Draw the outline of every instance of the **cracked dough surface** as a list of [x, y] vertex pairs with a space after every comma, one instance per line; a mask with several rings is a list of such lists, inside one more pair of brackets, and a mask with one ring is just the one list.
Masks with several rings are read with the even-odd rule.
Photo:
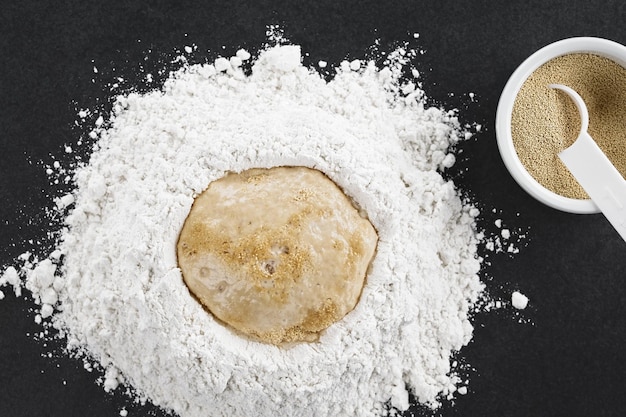
[[375, 253], [377, 234], [370, 222], [361, 216], [350, 200], [332, 181], [319, 171], [303, 167], [277, 167], [268, 169], [253, 169], [237, 174], [230, 174], [211, 183], [207, 189], [197, 197], [183, 226], [177, 245], [178, 262], [186, 284], [195, 297], [219, 320], [258, 340], [275, 344], [317, 340], [320, 332], [343, 317], [354, 308], [360, 296], [369, 264]]

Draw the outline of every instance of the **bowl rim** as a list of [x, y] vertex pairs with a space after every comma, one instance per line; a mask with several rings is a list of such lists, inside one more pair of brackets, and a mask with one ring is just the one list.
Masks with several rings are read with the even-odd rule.
[[549, 190], [532, 177], [521, 162], [513, 145], [511, 130], [511, 122], [513, 106], [517, 95], [521, 87], [528, 77], [538, 68], [545, 63], [560, 56], [575, 53], [591, 53], [608, 58], [626, 68], [626, 46], [608, 39], [592, 37], [573, 37], [560, 40], [543, 47], [528, 57], [513, 73], [507, 82], [501, 94], [496, 111], [496, 139], [500, 154], [506, 167], [517, 183], [527, 192], [536, 199], [549, 206], [562, 211], [579, 214], [592, 214], [601, 211], [591, 199], [582, 200], [565, 197]]

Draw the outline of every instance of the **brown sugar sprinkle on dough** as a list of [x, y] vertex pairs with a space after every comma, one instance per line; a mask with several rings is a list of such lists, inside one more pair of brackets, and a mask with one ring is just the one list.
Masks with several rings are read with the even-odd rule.
[[230, 174], [210, 184], [206, 191], [197, 197], [181, 231], [178, 244], [178, 261], [185, 282], [195, 296], [216, 318], [242, 333], [267, 343], [278, 344], [316, 340], [321, 332], [353, 309], [360, 296], [368, 267], [377, 246], [377, 234], [370, 222], [361, 216], [351, 201], [332, 181], [319, 171], [303, 167], [277, 167], [269, 169], [253, 169], [237, 174]]

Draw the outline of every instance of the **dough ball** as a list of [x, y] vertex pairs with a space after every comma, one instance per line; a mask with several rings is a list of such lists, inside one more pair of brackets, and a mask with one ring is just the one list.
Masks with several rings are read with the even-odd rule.
[[360, 296], [370, 262], [374, 255], [377, 243], [377, 234], [370, 222], [359, 213], [350, 200], [332, 181], [319, 171], [302, 167], [278, 167], [269, 169], [253, 169], [237, 174], [230, 174], [211, 183], [207, 189], [197, 197], [183, 226], [177, 246], [178, 261], [185, 283], [198, 300], [219, 320], [255, 339], [272, 344], [317, 340], [321, 331], [342, 318], [355, 307]]

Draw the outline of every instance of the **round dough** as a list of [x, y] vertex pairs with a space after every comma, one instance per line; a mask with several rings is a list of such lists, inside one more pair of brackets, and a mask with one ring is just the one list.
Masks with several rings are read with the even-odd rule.
[[190, 290], [205, 307], [221, 321], [258, 340], [274, 344], [317, 340], [320, 332], [343, 317], [354, 308], [360, 296], [369, 264], [375, 253], [377, 234], [370, 222], [361, 216], [350, 200], [332, 181], [319, 171], [302, 167], [277, 167], [269, 169], [253, 169], [237, 174], [229, 174], [213, 183], [196, 199], [184, 224], [177, 245], [178, 262], [185, 282]]

